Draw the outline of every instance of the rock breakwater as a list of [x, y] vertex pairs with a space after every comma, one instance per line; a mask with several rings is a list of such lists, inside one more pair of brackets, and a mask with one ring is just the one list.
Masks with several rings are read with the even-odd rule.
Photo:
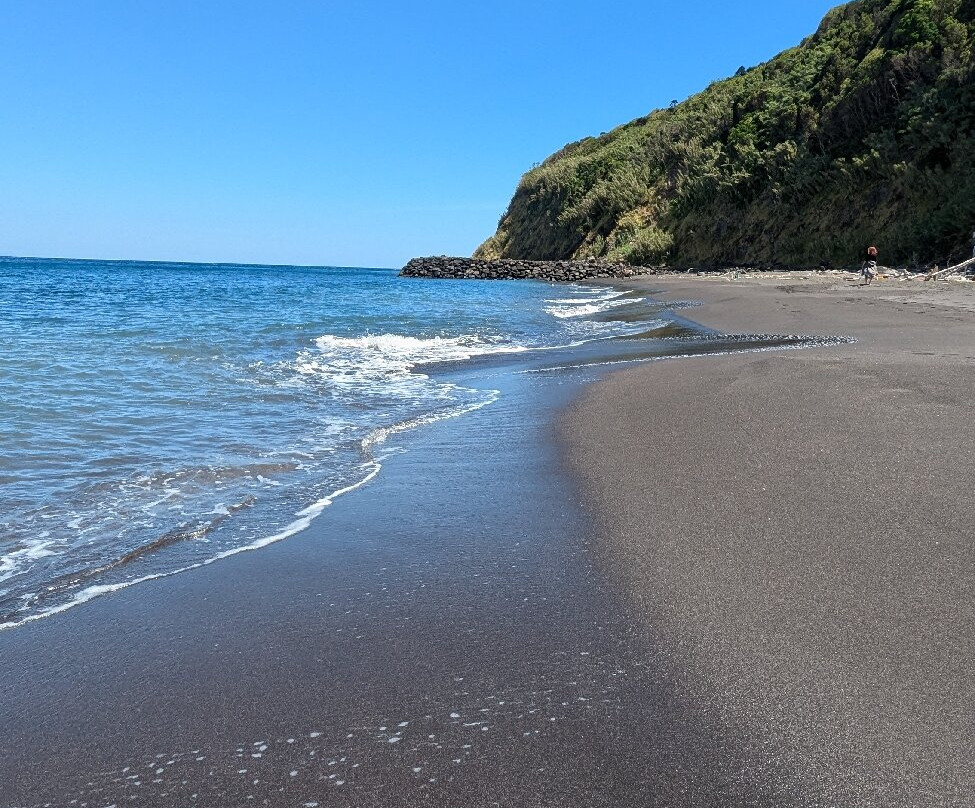
[[400, 272], [400, 276], [451, 279], [526, 279], [569, 282], [595, 278], [619, 278], [653, 274], [654, 270], [647, 267], [595, 261], [533, 261], [510, 259], [486, 260], [467, 258], [440, 256], [411, 259]]

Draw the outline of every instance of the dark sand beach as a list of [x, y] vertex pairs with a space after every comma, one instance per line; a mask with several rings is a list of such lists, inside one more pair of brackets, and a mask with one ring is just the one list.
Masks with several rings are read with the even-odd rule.
[[577, 396], [578, 384], [556, 374], [527, 394], [516, 377], [498, 405], [415, 432], [372, 484], [336, 502], [305, 534], [192, 572], [130, 588], [0, 635], [0, 806], [468, 806], [967, 806], [973, 804], [972, 604], [975, 444], [969, 409], [975, 388], [975, 298], [968, 291], [911, 291], [796, 276], [786, 281], [650, 278], [633, 284], [669, 299], [702, 300], [691, 319], [728, 332], [842, 334], [859, 340], [848, 346], [651, 362], [612, 375]]
[[812, 274], [755, 279], [654, 277], [635, 284], [666, 299], [696, 299], [706, 304], [688, 314], [697, 321], [724, 331], [850, 335], [857, 343], [828, 349], [699, 358], [646, 364], [595, 385], [570, 409], [562, 429], [573, 467], [584, 483], [585, 498], [599, 515], [596, 543], [606, 577], [623, 582], [631, 612], [666, 659], [667, 673], [701, 725], [730, 740], [742, 761], [741, 778], [754, 786], [775, 781], [791, 796], [780, 804], [859, 806], [967, 806], [975, 804], [975, 644], [975, 430], [971, 409], [975, 391], [975, 296], [972, 285], [882, 282], [862, 288], [848, 277]]
[[714, 777], [723, 743], [693, 723], [643, 638], [633, 633], [613, 590], [597, 578], [588, 554], [589, 530], [561, 464], [553, 431], [557, 414], [580, 387], [563, 374], [509, 377], [499, 404], [404, 436], [405, 453], [390, 456], [375, 481], [338, 501], [309, 530], [286, 541], [191, 572], [131, 587], [46, 619], [0, 633], [0, 806], [14, 806], [388, 806], [589, 806], [706, 804], [740, 786]]

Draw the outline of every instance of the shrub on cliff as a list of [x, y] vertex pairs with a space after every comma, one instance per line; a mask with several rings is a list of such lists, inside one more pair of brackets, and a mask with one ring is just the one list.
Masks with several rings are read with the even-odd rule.
[[857, 0], [829, 11], [816, 33], [768, 62], [714, 84], [680, 104], [659, 110], [599, 137], [570, 144], [524, 175], [496, 233], [474, 253], [479, 257], [550, 259], [596, 256], [636, 263], [813, 265], [856, 261], [865, 243], [881, 242], [888, 262], [943, 261], [964, 251], [975, 220], [975, 0]]

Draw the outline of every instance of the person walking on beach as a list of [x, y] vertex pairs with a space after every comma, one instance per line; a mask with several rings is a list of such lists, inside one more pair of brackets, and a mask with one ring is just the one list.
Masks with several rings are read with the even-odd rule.
[[972, 236], [971, 235], [972, 251], [972, 258], [975, 258], [975, 229], [973, 229]]
[[865, 285], [869, 285], [877, 274], [877, 260], [878, 251], [875, 246], [870, 246], [867, 251], [867, 257], [861, 268], [861, 274], [864, 280]]

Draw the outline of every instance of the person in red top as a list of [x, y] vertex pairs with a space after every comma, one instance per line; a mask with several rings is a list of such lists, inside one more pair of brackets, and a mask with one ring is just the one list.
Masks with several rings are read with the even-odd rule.
[[861, 268], [861, 274], [866, 285], [869, 285], [877, 274], [877, 260], [878, 251], [875, 246], [870, 246], [867, 251], [867, 257]]

